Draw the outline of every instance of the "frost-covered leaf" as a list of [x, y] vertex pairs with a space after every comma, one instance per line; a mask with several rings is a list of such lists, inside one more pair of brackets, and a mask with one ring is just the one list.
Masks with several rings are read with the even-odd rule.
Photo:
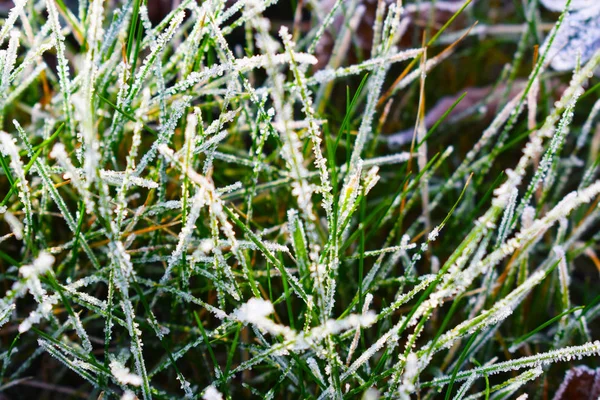
[[580, 365], [572, 368], [567, 371], [561, 384], [554, 396], [554, 400], [568, 400], [573, 399], [590, 400], [600, 398], [600, 369], [592, 369], [584, 365]]
[[[573, 0], [570, 7], [571, 12], [567, 14], [557, 33], [556, 37], [552, 43], [548, 57], [551, 61], [551, 65], [555, 70], [564, 71], [569, 71], [576, 67], [578, 62], [585, 63], [600, 49], [600, 3], [595, 0]], [[565, 8], [566, 1], [562, 0], [542, 0], [542, 4], [549, 9], [556, 11], [561, 11]], [[544, 46], [548, 46], [546, 42]]]

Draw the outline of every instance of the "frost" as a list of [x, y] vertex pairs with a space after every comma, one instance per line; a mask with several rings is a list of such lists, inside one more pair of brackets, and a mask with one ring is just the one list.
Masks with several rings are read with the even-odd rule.
[[[485, 374], [494, 374], [522, 369], [531, 367], [535, 368], [533, 372], [539, 376], [542, 372], [540, 367], [552, 364], [558, 362], [566, 362], [574, 360], [578, 360], [588, 356], [594, 356], [600, 354], [600, 341], [589, 342], [579, 346], [573, 346], [525, 357], [476, 368], [458, 373], [455, 380], [464, 380], [474, 373], [481, 377]], [[432, 383], [436, 385], [447, 383], [451, 378], [447, 376], [434, 379]]]
[[14, 216], [11, 212], [5, 211], [4, 214], [4, 218], [10, 227], [11, 230], [13, 234], [18, 240], [22, 240], [23, 238], [23, 234], [24, 226], [20, 220]]
[[20, 267], [19, 271], [22, 276], [26, 279], [39, 276], [45, 274], [52, 266], [55, 260], [53, 256], [46, 252], [42, 252], [34, 261], [33, 264]]
[[223, 400], [223, 396], [213, 385], [209, 385], [211, 386], [206, 387], [202, 396], [203, 400]]
[[125, 367], [125, 366], [115, 359], [110, 362], [110, 368], [112, 375], [116, 378], [118, 382], [124, 385], [128, 385], [139, 386], [142, 384], [142, 379], [137, 375], [130, 373], [130, 369]]
[[[123, 185], [125, 182], [125, 172], [114, 171], [100, 170], [100, 177], [106, 181], [106, 183], [117, 186]], [[159, 187], [157, 183], [153, 181], [135, 176], [129, 176], [125, 186], [129, 187], [136, 186], [143, 187], [149, 189], [155, 189]]]
[[[550, 10], [555, 11], [563, 11], [567, 3], [567, 0], [540, 0], [541, 4]], [[593, 0], [571, 0], [570, 5], [570, 10], [578, 10], [589, 7], [590, 7], [597, 3]]]
[[368, 388], [364, 393], [362, 397], [362, 400], [378, 400], [380, 397], [380, 393], [377, 389], [373, 388]]
[[133, 400], [137, 399], [136, 395], [132, 392], [128, 390], [126, 390], [123, 394], [120, 399], [123, 400]]
[[0, 32], [0, 44], [5, 40], [6, 35], [13, 27], [16, 20], [19, 15], [23, 10], [28, 1], [25, 0], [14, 0], [14, 7], [10, 11], [7, 18], [5, 19], [4, 23]]
[[79, 170], [74, 167], [66, 152], [65, 147], [62, 143], [58, 143], [53, 146], [50, 156], [56, 159], [65, 171], [62, 178], [70, 180], [82, 197], [85, 203], [87, 212], [92, 213], [94, 209], [94, 202], [88, 188], [89, 184], [86, 179], [93, 179], [93, 174], [92, 176], [88, 173]]
[[[472, 11], [448, 20], [464, 3], [453, 1], [430, 2], [314, 0], [300, 3], [294, 21], [269, 19], [277, 0], [178, 1], [161, 21], [153, 18], [151, 6], [137, 2], [82, 1], [76, 10], [50, 0], [34, 3], [17, 0], [0, 27], [0, 175], [1, 255], [5, 284], [0, 303], [0, 326], [20, 339], [0, 352], [5, 387], [20, 382], [47, 352], [96, 392], [122, 399], [165, 397], [219, 399], [243, 394], [266, 399], [293, 397], [386, 399], [433, 398], [453, 381], [456, 400], [484, 397], [482, 378], [501, 373], [490, 389], [491, 397], [513, 397], [551, 363], [598, 355], [600, 344], [592, 340], [600, 305], [579, 305], [573, 269], [596, 260], [599, 185], [597, 161], [599, 101], [579, 102], [600, 62], [598, 50], [600, 4], [590, 0], [573, 0], [559, 30], [550, 32], [529, 77], [521, 76], [538, 35], [548, 33], [549, 24], [538, 23], [538, 3], [526, 2], [521, 22], [461, 30], [473, 18]], [[486, 93], [459, 112], [481, 118], [462, 133], [452, 114], [430, 138], [423, 123], [407, 134], [388, 134], [399, 122], [420, 120], [437, 91], [430, 72], [454, 54], [468, 54], [467, 34], [487, 40], [501, 34], [504, 41], [518, 40], [516, 53], [493, 88], [471, 88]], [[559, 302], [538, 310], [542, 320], [565, 314], [522, 342], [519, 329], [540, 292]], [[472, 351], [482, 366], [467, 358], [452, 377], [463, 346], [475, 336]], [[565, 8], [565, 0], [541, 0], [544, 19]], [[546, 67], [574, 72], [568, 84], [547, 73]], [[500, 330], [513, 357], [503, 358], [496, 345]], [[196, 356], [208, 361], [211, 371], [190, 372]], [[457, 139], [439, 134], [466, 135], [458, 152], [448, 145]], [[424, 25], [433, 27], [424, 38], [438, 43], [418, 45]], [[477, 132], [485, 114], [495, 114], [487, 129]], [[363, 76], [365, 85], [349, 107]], [[386, 152], [386, 146], [403, 146], [398, 152]], [[522, 118], [529, 132], [518, 132]], [[523, 342], [532, 346], [520, 355]]]
[[429, 233], [428, 237], [428, 241], [435, 241], [437, 238], [439, 234], [439, 227], [436, 227]]
[[312, 356], [307, 359], [307, 363], [312, 372], [321, 382], [325, 381], [317, 362]]
[[252, 298], [236, 310], [233, 314], [239, 321], [255, 325], [257, 328], [275, 335], [283, 334], [289, 339], [293, 337], [294, 333], [288, 328], [275, 323], [267, 317], [274, 312], [274, 307], [270, 301], [257, 298]]
[[[600, 4], [594, 0], [572, 0], [570, 6], [570, 11], [566, 16], [551, 46], [549, 56], [551, 60], [551, 66], [555, 69], [561, 71], [568, 71], [575, 68], [579, 59], [584, 63], [588, 61], [600, 48]], [[542, 0], [541, 3], [547, 8], [554, 11], [562, 11], [567, 3], [566, 0]], [[548, 44], [546, 41], [540, 51], [544, 52]]]

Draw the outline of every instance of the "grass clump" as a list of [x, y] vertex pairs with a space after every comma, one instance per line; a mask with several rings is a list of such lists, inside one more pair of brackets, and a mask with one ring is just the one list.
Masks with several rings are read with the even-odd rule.
[[600, 183], [598, 179], [597, 78], [600, 51], [595, 44], [595, 7], [583, 2], [527, 1], [508, 7], [449, 2], [361, 2], [183, 1], [158, 18], [150, 1], [64, 3], [60, 0], [18, 0], [7, 14], [0, 30], [0, 208], [1, 214], [0, 391], [8, 397], [159, 399], [181, 398], [216, 399], [259, 398], [346, 399], [439, 398], [452, 399], [547, 397], [556, 392], [566, 369], [581, 364], [596, 367], [598, 353], [598, 228]]

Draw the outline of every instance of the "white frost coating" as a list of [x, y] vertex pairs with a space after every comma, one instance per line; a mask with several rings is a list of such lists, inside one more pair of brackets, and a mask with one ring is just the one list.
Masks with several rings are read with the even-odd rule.
[[[469, 370], [459, 372], [454, 379], [460, 381], [467, 379], [471, 374], [476, 373], [478, 377], [533, 367], [532, 372], [540, 374], [542, 371], [540, 367], [552, 364], [558, 362], [568, 362], [574, 360], [580, 360], [584, 357], [600, 355], [600, 341], [591, 342], [578, 346], [571, 346], [534, 355], [515, 359], [490, 365], [486, 365]], [[435, 386], [446, 385], [452, 378], [451, 376], [444, 376], [435, 379], [431, 382]]]
[[[352, 356], [357, 347], [361, 332], [359, 324], [356, 328], [356, 332], [348, 352], [347, 360], [346, 364], [349, 364], [352, 358]], [[373, 295], [371, 293], [367, 293], [365, 297], [363, 306], [362, 311], [362, 315], [366, 315], [373, 299]]]
[[213, 245], [213, 241], [210, 239], [205, 239], [200, 242], [199, 248], [203, 253], [208, 254], [211, 252], [214, 246]]
[[140, 331], [138, 323], [135, 320], [135, 316], [131, 302], [127, 297], [125, 300], [121, 302], [121, 307], [124, 313], [128, 332], [131, 340], [130, 350], [134, 358], [137, 375], [141, 377], [141, 385], [144, 398], [150, 398], [150, 390], [148, 382], [148, 377], [143, 357], [142, 350], [143, 345], [141, 339], [142, 332]]
[[380, 399], [381, 394], [377, 389], [373, 388], [369, 388], [364, 392], [361, 400], [376, 400]]
[[[4, 132], [0, 132], [0, 152], [10, 158], [10, 165], [14, 172], [17, 179], [18, 195], [24, 206], [25, 221], [25, 225], [20, 229], [17, 228], [15, 235], [20, 240], [23, 236], [23, 230], [26, 235], [30, 230], [33, 223], [31, 219], [32, 209], [29, 186], [25, 174], [24, 167], [19, 154], [19, 150], [12, 136]], [[11, 229], [13, 229], [13, 225], [11, 223]], [[16, 218], [11, 220], [15, 222]], [[6, 221], [10, 224], [9, 220]], [[16, 227], [20, 225], [15, 225]]]
[[362, 315], [352, 314], [345, 318], [337, 320], [331, 319], [324, 324], [310, 330], [309, 335], [303, 337], [308, 342], [317, 342], [323, 339], [327, 336], [336, 334], [358, 327], [368, 327], [375, 323], [377, 319], [375, 312], [369, 311]]
[[211, 385], [207, 386], [209, 387], [206, 387], [202, 396], [203, 400], [223, 400], [223, 395], [217, 390], [215, 386]]
[[[238, 246], [238, 242], [235, 236], [235, 232], [224, 211], [223, 210], [224, 206], [223, 202], [216, 192], [216, 190], [212, 182], [206, 177], [197, 173], [197, 172], [190, 167], [185, 172], [190, 179], [200, 188], [206, 197], [204, 199], [214, 217], [220, 222], [220, 227], [224, 234], [231, 241], [232, 250], [237, 252]], [[158, 145], [158, 151], [173, 163], [179, 165], [180, 161], [175, 154], [166, 144]]]
[[521, 219], [522, 219], [522, 227], [525, 229], [530, 228], [533, 223], [535, 216], [536, 211], [534, 207], [530, 206], [526, 206], [523, 211]]
[[114, 358], [110, 363], [110, 367], [112, 375], [116, 378], [118, 382], [124, 385], [128, 385], [139, 386], [142, 384], [142, 379], [140, 376], [131, 373], [129, 368], [126, 367], [121, 363]]
[[419, 374], [419, 363], [418, 358], [416, 354], [411, 351], [406, 358], [404, 365], [404, 371], [402, 375], [402, 383], [398, 389], [398, 398], [403, 399], [410, 400], [410, 394], [415, 391], [415, 387], [414, 382]]
[[[374, 186], [379, 182], [380, 178], [379, 173], [378, 175], [379, 170], [379, 166], [374, 166], [369, 169], [369, 170], [364, 178], [364, 183], [363, 181], [364, 189], [364, 193], [365, 195], [369, 193]], [[363, 166], [365, 166], [364, 163]]]
[[26, 279], [33, 277], [37, 277], [38, 275], [42, 275], [48, 271], [52, 266], [55, 260], [53, 256], [46, 252], [41, 252], [37, 259], [33, 263], [32, 265], [25, 265], [20, 267], [19, 271], [22, 276]]
[[[7, 322], [9, 321], [12, 312], [15, 310], [16, 306], [15, 304], [10, 304], [0, 311], [0, 328]], [[0, 303], [1, 306], [4, 307], [4, 305]]]
[[561, 290], [561, 294], [562, 306], [564, 311], [568, 310], [571, 306], [569, 295], [570, 275], [568, 269], [565, 249], [561, 246], [558, 245], [553, 248], [556, 255], [559, 259], [558, 264], [558, 272]]
[[[567, 13], [562, 24], [557, 32], [549, 52], [549, 56], [551, 60], [551, 65], [555, 70], [564, 71], [569, 71], [575, 68], [580, 57], [582, 63], [587, 62], [600, 47], [600, 3], [595, 0], [572, 0], [570, 6], [570, 12]], [[563, 11], [567, 1], [565, 0], [541, 0], [542, 4], [547, 8], [554, 11]], [[547, 40], [539, 51], [544, 52], [548, 45]]]
[[418, 359], [416, 354], [414, 353], [410, 353], [407, 357], [407, 358], [405, 366], [404, 378], [405, 382], [410, 382], [416, 377], [419, 372], [418, 365]]
[[[100, 170], [100, 177], [107, 183], [113, 185], [122, 185], [124, 181], [125, 176], [125, 172], [105, 170]], [[135, 176], [128, 176], [127, 187], [137, 186], [152, 189], [158, 188], [158, 183], [153, 181]]]
[[18, 328], [19, 333], [22, 334], [28, 331], [32, 327], [34, 323], [39, 323], [41, 320], [41, 314], [34, 311], [24, 320], [21, 323]]
[[164, 202], [155, 204], [153, 207], [148, 209], [145, 213], [146, 216], [152, 216], [160, 214], [168, 210], [171, 210], [181, 208], [181, 201], [177, 200], [171, 200]]
[[[569, 397], [567, 393], [568, 389], [573, 386], [577, 387], [578, 383], [577, 381], [586, 379], [586, 376], [591, 377], [597, 376], [597, 371], [585, 365], [579, 365], [570, 369], [566, 372], [562, 382], [556, 391], [553, 398], [557, 400], [562, 399], [566, 399]], [[597, 378], [593, 379], [597, 382]]]
[[463, 399], [464, 396], [473, 383], [476, 379], [477, 378], [476, 374], [472, 374], [461, 386], [453, 399], [454, 400], [459, 400]]
[[506, 169], [505, 172], [508, 178], [504, 183], [493, 192], [496, 197], [492, 200], [492, 204], [495, 206], [503, 209], [510, 203], [511, 197], [514, 197], [514, 188], [518, 187], [522, 180], [522, 177], [516, 173], [511, 169]]
[[106, 311], [107, 307], [107, 303], [103, 300], [99, 300], [99, 299], [84, 292], [78, 292], [69, 286], [63, 288], [78, 298], [87, 303], [96, 307], [97, 307], [103, 311]]
[[396, 333], [404, 323], [406, 321], [406, 317], [403, 316], [398, 323], [384, 334], [372, 345], [364, 352], [350, 365], [346, 371], [342, 376], [342, 379], [345, 379], [356, 371], [380, 350], [390, 339], [394, 337]]
[[62, 32], [59, 19], [59, 13], [54, 1], [46, 0], [45, 2], [48, 13], [48, 19], [52, 32], [52, 36], [54, 40], [57, 54], [57, 69], [58, 73], [60, 90], [62, 95], [62, 101], [63, 111], [66, 122], [66, 129], [70, 134], [74, 134], [74, 129], [71, 97], [70, 94], [70, 87], [71, 81], [69, 77], [69, 65], [66, 56], [65, 38]]
[[2, 72], [2, 82], [0, 86], [1, 93], [6, 93], [10, 83], [10, 76], [15, 64], [17, 57], [17, 52], [19, 45], [20, 32], [17, 30], [12, 30], [10, 33], [10, 38], [6, 55], [4, 62], [4, 68]]
[[238, 181], [233, 184], [223, 187], [215, 189], [217, 193], [221, 195], [225, 194], [230, 193], [237, 190], [242, 189], [243, 185], [240, 181]]
[[[290, 62], [290, 55], [286, 53], [271, 56], [271, 61], [266, 55], [255, 55], [255, 56], [237, 59], [231, 63], [219, 64], [215, 65], [200, 72], [191, 72], [186, 79], [179, 82], [167, 90], [167, 95], [171, 95], [189, 89], [195, 85], [207, 83], [212, 78], [227, 75], [247, 72], [253, 69], [267, 67], [270, 63], [279, 64], [285, 64]], [[312, 55], [294, 52], [293, 54], [295, 61], [301, 64], [306, 64], [313, 65], [319, 61]]]
[[12, 232], [16, 239], [21, 240], [23, 239], [23, 234], [24, 226], [20, 220], [10, 212], [6, 211], [4, 214], [4, 218], [6, 222], [9, 226]]
[[263, 323], [268, 316], [274, 312], [274, 308], [271, 302], [267, 300], [256, 298], [251, 298], [248, 302], [244, 304], [235, 311], [233, 315], [235, 315], [239, 320], [243, 322], [255, 324], [259, 324]]
[[179, 236], [179, 240], [176, 247], [169, 260], [167, 268], [163, 276], [160, 281], [161, 284], [165, 284], [170, 277], [171, 272], [177, 263], [181, 261], [181, 257], [185, 253], [193, 232], [196, 226], [196, 221], [199, 216], [201, 209], [205, 206], [207, 194], [205, 192], [203, 188], [199, 188], [194, 196], [192, 202], [192, 206], [185, 225], [182, 229]]
[[[497, 135], [501, 127], [513, 116], [517, 115], [520, 111], [518, 107], [521, 97], [524, 94], [521, 92], [511, 99], [497, 115], [489, 126], [483, 133], [480, 138], [470, 151], [466, 155], [460, 166], [457, 169], [446, 182], [444, 185], [445, 189], [451, 187], [466, 174], [471, 166], [470, 164], [474, 161], [477, 154], [489, 144], [493, 137]], [[431, 208], [435, 208], [443, 198], [444, 190], [441, 190], [430, 205]]]
[[[19, 333], [23, 333], [28, 331], [33, 325], [38, 323], [44, 318], [48, 319], [50, 317], [53, 307], [57, 302], [56, 298], [51, 298], [45, 295], [45, 290], [42, 296], [37, 295], [33, 293], [36, 300], [40, 301], [40, 297], [42, 302], [39, 304], [38, 308], [30, 313], [27, 318], [24, 319], [18, 327]], [[33, 281], [39, 284], [39, 280], [36, 278], [29, 281]]]
[[136, 400], [137, 398], [137, 397], [132, 391], [126, 390], [121, 397], [120, 400]]
[[[101, 161], [100, 148], [100, 143], [97, 139], [97, 134], [95, 125], [93, 99], [94, 89], [98, 72], [98, 58], [97, 45], [103, 34], [102, 26], [104, 17], [103, 0], [93, 0], [89, 7], [89, 13], [86, 26], [87, 32], [87, 40], [88, 49], [82, 70], [79, 75], [82, 81], [81, 90], [72, 97], [75, 108], [75, 116], [80, 123], [78, 135], [81, 141], [84, 152], [83, 157], [83, 166], [85, 173], [87, 187], [96, 180], [97, 168]], [[81, 149], [77, 149], [78, 156], [81, 157]]]
[[6, 35], [12, 28], [18, 16], [22, 13], [23, 9], [27, 2], [28, 1], [22, 0], [14, 0], [14, 7], [10, 11], [7, 18], [4, 21], [4, 23], [0, 32], [0, 44], [2, 44]]
[[375, 165], [379, 166], [384, 165], [397, 164], [405, 162], [409, 160], [412, 155], [408, 152], [402, 152], [398, 153], [369, 159], [363, 161], [363, 167], [367, 167]]
[[328, 336], [333, 335], [359, 327], [368, 327], [377, 321], [376, 313], [369, 311], [362, 315], [352, 314], [345, 318], [337, 320], [329, 319], [323, 324], [313, 328], [305, 332], [298, 333], [286, 326], [277, 324], [267, 317], [275, 311], [270, 301], [257, 298], [252, 298], [246, 303], [245, 303], [232, 313], [232, 316], [240, 322], [252, 324], [262, 331], [267, 332], [275, 336], [282, 335], [295, 351], [302, 351], [316, 346]]
[[[448, 346], [509, 316], [531, 287], [543, 275], [525, 267], [524, 258], [549, 256], [542, 265], [545, 270], [557, 258], [547, 251], [552, 242], [561, 246], [556, 253], [578, 251], [582, 234], [591, 230], [600, 210], [596, 207], [578, 224], [570, 217], [569, 229], [549, 230], [575, 208], [597, 196], [590, 166], [582, 147], [577, 155], [560, 154], [561, 142], [549, 143], [559, 118], [550, 117], [541, 133], [532, 132], [523, 160], [496, 194], [492, 208], [480, 218], [454, 253], [430, 254], [432, 275], [426, 275], [410, 250], [437, 239], [443, 226], [418, 220], [404, 232], [404, 215], [417, 215], [419, 182], [408, 174], [406, 189], [385, 208], [387, 199], [381, 195], [395, 184], [396, 166], [412, 158], [409, 152], [387, 155], [371, 145], [390, 108], [378, 102], [424, 72], [411, 73], [382, 97], [388, 69], [396, 62], [422, 55], [422, 48], [400, 52], [396, 46], [414, 15], [402, 16], [401, 1], [378, 0], [371, 58], [355, 66], [336, 51], [331, 67], [315, 72], [313, 51], [302, 53], [317, 32], [329, 29], [327, 22], [297, 43], [284, 31], [285, 53], [269, 22], [259, 14], [276, 0], [211, 1], [200, 4], [185, 0], [162, 22], [152, 27], [146, 5], [141, 8], [143, 65], [132, 69], [131, 58], [109, 50], [123, 41], [129, 30], [130, 9], [124, 4], [111, 21], [101, 21], [113, 8], [103, 0], [90, 0], [85, 14], [61, 27], [57, 10], [50, 4], [48, 21], [33, 37], [28, 21], [44, 4], [22, 10], [22, 43], [6, 22], [0, 32], [0, 81], [16, 105], [25, 89], [36, 82], [43, 70], [41, 55], [52, 46], [57, 46], [58, 74], [47, 82], [54, 97], [49, 103], [31, 105], [32, 122], [27, 121], [18, 144], [6, 134], [16, 164], [9, 167], [19, 184], [29, 185], [36, 211], [46, 223], [62, 216], [76, 236], [58, 244], [50, 236], [51, 254], [66, 256], [65, 265], [70, 271], [69, 254], [74, 247], [86, 249], [90, 261], [75, 253], [76, 273], [86, 279], [71, 284], [67, 275], [56, 276], [61, 293], [39, 276], [53, 264], [43, 258], [23, 267], [12, 288], [0, 302], [0, 324], [18, 316], [20, 333], [47, 319], [44, 329], [65, 341], [74, 328], [86, 353], [85, 330], [93, 319], [52, 313], [64, 296], [81, 312], [106, 323], [107, 341], [117, 343], [113, 353], [133, 355], [105, 371], [70, 354], [68, 345], [46, 343], [40, 346], [76, 372], [88, 372], [93, 385], [104, 376], [122, 386], [123, 399], [132, 400], [137, 395], [147, 400], [157, 392], [150, 383], [159, 371], [176, 370], [172, 363], [206, 344], [195, 328], [186, 333], [192, 336], [147, 374], [143, 356], [156, 348], [156, 337], [142, 340], [141, 323], [149, 324], [160, 340], [171, 325], [150, 310], [165, 300], [178, 307], [185, 303], [213, 314], [209, 338], [229, 341], [241, 322], [250, 325], [239, 338], [249, 357], [208, 387], [193, 386], [178, 372], [176, 377], [187, 398], [224, 399], [217, 389], [239, 382], [239, 377], [256, 366], [274, 382], [293, 388], [303, 384], [323, 398], [344, 395], [373, 400], [381, 396], [375, 387], [368, 389], [382, 351], [395, 356], [403, 346], [389, 380], [373, 383], [388, 399], [414, 395], [420, 371], [431, 370], [436, 347], [427, 352], [428, 324], [445, 302], [463, 295], [483, 278], [484, 286], [497, 280], [499, 264], [515, 253], [517, 290], [502, 302], [489, 303], [488, 292], [480, 290], [466, 296], [469, 306], [458, 311], [465, 316], [440, 333], [439, 346]], [[373, 71], [349, 127], [354, 150], [352, 163], [341, 162], [345, 145], [336, 150], [333, 168], [325, 161], [324, 133], [328, 132], [326, 85], [334, 79]], [[452, 149], [448, 148], [422, 177], [437, 198], [424, 204], [431, 209], [457, 189], [467, 174], [495, 161], [486, 154], [503, 125], [521, 113], [520, 82], [505, 96], [506, 105], [453, 177], [435, 176]], [[568, 181], [570, 187], [588, 188], [562, 198], [562, 186], [549, 193], [544, 204], [514, 209], [519, 189], [548, 146], [557, 154], [550, 167], [585, 168], [591, 172], [580, 183]], [[274, 307], [286, 314], [281, 292], [275, 303], [260, 298], [268, 275], [279, 283], [284, 279], [307, 305], [299, 330], [275, 322]], [[349, 285], [337, 269], [356, 268], [356, 257], [378, 257], [373, 266], [369, 259], [361, 290], [365, 300], [359, 315], [333, 315], [349, 306], [335, 285]], [[32, 163], [29, 183], [19, 177], [26, 164], [19, 159], [20, 146], [27, 148], [26, 160], [32, 160], [39, 147], [30, 146], [50, 137], [62, 120], [76, 130], [59, 135], [63, 143], [73, 143], [78, 160], [59, 143], [52, 152], [56, 162], [42, 155]], [[337, 49], [351, 44], [351, 35], [366, 8], [359, 0], [330, 0], [343, 9], [345, 24], [334, 44]], [[41, 233], [28, 231], [27, 212], [20, 212], [21, 186], [0, 212], [13, 211], [29, 246], [20, 252], [23, 258], [45, 244]], [[231, 29], [246, 30], [249, 57], [236, 59], [229, 47]], [[356, 214], [359, 201], [381, 178], [388, 187], [366, 198], [368, 210], [385, 213], [363, 221]], [[336, 176], [335, 210], [328, 201], [322, 170]], [[465, 395], [474, 379], [491, 374], [488, 369], [459, 376], [464, 381], [455, 398]], [[149, 311], [132, 296], [134, 283], [153, 296]], [[462, 3], [439, 1], [404, 7], [414, 9], [460, 7]], [[329, 7], [317, 0], [307, 0], [319, 23]], [[78, 197], [90, 210], [93, 200], [100, 215], [74, 214]], [[29, 315], [17, 315], [15, 304], [24, 297], [35, 306]], [[574, 80], [571, 99], [580, 93], [591, 67]], [[85, 52], [63, 46], [66, 33], [85, 45]], [[358, 251], [355, 234], [363, 231], [375, 239]], [[562, 293], [568, 293], [567, 263], [560, 263]], [[260, 215], [265, 199], [274, 199], [272, 215]], [[363, 328], [371, 327], [363, 352], [357, 348]], [[533, 126], [546, 110], [531, 108], [529, 122]], [[211, 112], [204, 114], [190, 110], [208, 99]], [[369, 311], [373, 293], [384, 294], [375, 311]], [[96, 88], [101, 88], [116, 107], [93, 95]], [[531, 107], [537, 100], [536, 82], [526, 97]], [[582, 321], [582, 334], [589, 332], [581, 311], [568, 319]], [[305, 362], [310, 374], [297, 374], [297, 360]], [[426, 64], [426, 71], [453, 51], [448, 51]], [[198, 278], [209, 286], [198, 292], [191, 287]], [[105, 301], [86, 293], [104, 293], [104, 285], [110, 289]], [[111, 339], [116, 332], [130, 335], [123, 342]], [[462, 217], [471, 211], [467, 203], [456, 210]], [[224, 163], [235, 164], [231, 174], [220, 170]], [[58, 177], [65, 172], [72, 180], [67, 187]], [[95, 140], [99, 157], [86, 151]], [[155, 189], [151, 192], [128, 189], [135, 185]], [[288, 212], [289, 225], [274, 217]], [[564, 109], [570, 97], [565, 95], [556, 109]], [[494, 326], [480, 339], [493, 340]], [[281, 202], [289, 197], [298, 214]], [[373, 230], [390, 227], [388, 238]], [[215, 54], [215, 63], [196, 54]], [[584, 128], [592, 136], [594, 118]], [[148, 132], [157, 126], [158, 140]], [[511, 225], [521, 216], [521, 228]], [[579, 139], [586, 147], [595, 141]], [[186, 180], [180, 192], [176, 182]], [[111, 26], [103, 37], [102, 26]]]
[[191, 388], [191, 384], [179, 373], [178, 375], [177, 373], [176, 379], [180, 382], [180, 386], [184, 392], [185, 394], [185, 398], [188, 399], [193, 399], [194, 397], [193, 392]]
[[364, 71], [372, 70], [381, 66], [388, 65], [392, 63], [398, 62], [413, 58], [422, 53], [422, 49], [409, 49], [396, 54], [380, 57], [372, 58], [359, 64], [346, 67], [339, 68], [335, 70], [330, 68], [318, 71], [310, 78], [307, 81], [309, 85], [326, 83], [339, 78], [358, 74]]
[[311, 371], [321, 382], [325, 382], [324, 378], [317, 362], [312, 356], [307, 359], [307, 363]]
[[435, 241], [439, 235], [440, 230], [439, 226], [437, 226], [430, 232], [428, 236], [428, 242]]
[[86, 181], [91, 178], [90, 175], [74, 167], [66, 152], [64, 144], [60, 143], [56, 143], [53, 148], [50, 154], [51, 157], [56, 159], [63, 169], [65, 170], [64, 179], [70, 179], [72, 184], [83, 198], [85, 205], [86, 212], [89, 214], [93, 213], [94, 209], [94, 203], [91, 194], [88, 189], [89, 183]]
[[308, 133], [312, 143], [313, 152], [315, 157], [314, 164], [319, 173], [321, 187], [319, 189], [323, 197], [322, 205], [327, 215], [331, 214], [333, 201], [331, 193], [332, 189], [329, 176], [329, 171], [327, 167], [327, 159], [322, 155], [321, 145], [322, 139], [320, 130], [313, 107], [311, 94], [307, 86], [306, 77], [302, 71], [297, 67], [293, 51], [295, 44], [292, 40], [292, 36], [289, 32], [287, 26], [282, 26], [279, 32], [279, 34], [282, 39], [287, 53], [290, 57], [290, 64], [295, 76], [296, 83], [302, 104], [302, 110], [306, 117], [309, 123]]
[[339, 222], [340, 220], [343, 224], [349, 216], [351, 211], [353, 210], [354, 203], [359, 193], [360, 185], [360, 180], [363, 162], [359, 159], [357, 162], [356, 168], [353, 169], [340, 193], [340, 197], [338, 203], [340, 204], [339, 209]]
[[443, 334], [436, 343], [433, 349], [449, 348], [458, 338], [467, 334], [476, 332], [488, 326], [498, 324], [512, 314], [513, 310], [517, 307], [528, 293], [545, 278], [545, 270], [540, 270], [533, 274], [522, 284], [504, 298], [496, 302], [490, 309], [471, 319], [461, 323], [454, 328]]
[[502, 243], [506, 238], [509, 232], [509, 230], [514, 213], [516, 206], [516, 202], [518, 195], [518, 189], [515, 187], [513, 187], [509, 196], [498, 231], [497, 243]]
[[145, 58], [141, 67], [135, 77], [135, 79], [130, 92], [128, 100], [135, 98], [141, 89], [143, 82], [157, 58], [157, 55], [161, 52], [164, 47], [172, 38], [176, 30], [183, 21], [185, 16], [185, 11], [181, 10], [171, 20], [167, 29], [157, 37], [156, 41], [151, 44], [151, 53]]
[[[558, 12], [563, 11], [566, 5], [567, 0], [540, 0], [541, 4], [550, 10]], [[596, 0], [571, 0], [570, 6], [570, 10], [577, 10], [593, 6], [597, 4]]]

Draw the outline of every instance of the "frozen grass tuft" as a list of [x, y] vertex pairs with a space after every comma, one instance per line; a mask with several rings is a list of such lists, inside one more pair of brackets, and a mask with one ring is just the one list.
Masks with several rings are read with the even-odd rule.
[[[585, 0], [516, 1], [513, 12], [477, 4], [452, 2], [346, 1], [279, 3], [275, 1], [182, 1], [158, 19], [150, 2], [81, 1], [78, 8], [59, 0], [15, 1], [0, 27], [0, 268], [3, 283], [0, 295], [0, 391], [10, 398], [39, 396], [38, 388], [61, 396], [112, 399], [194, 399], [285, 398], [324, 399], [547, 398], [572, 364], [598, 365], [600, 179], [597, 79], [600, 61], [598, 7]], [[515, 52], [500, 74], [476, 70], [496, 45]], [[458, 91], [457, 84], [483, 81], [488, 86]]]

